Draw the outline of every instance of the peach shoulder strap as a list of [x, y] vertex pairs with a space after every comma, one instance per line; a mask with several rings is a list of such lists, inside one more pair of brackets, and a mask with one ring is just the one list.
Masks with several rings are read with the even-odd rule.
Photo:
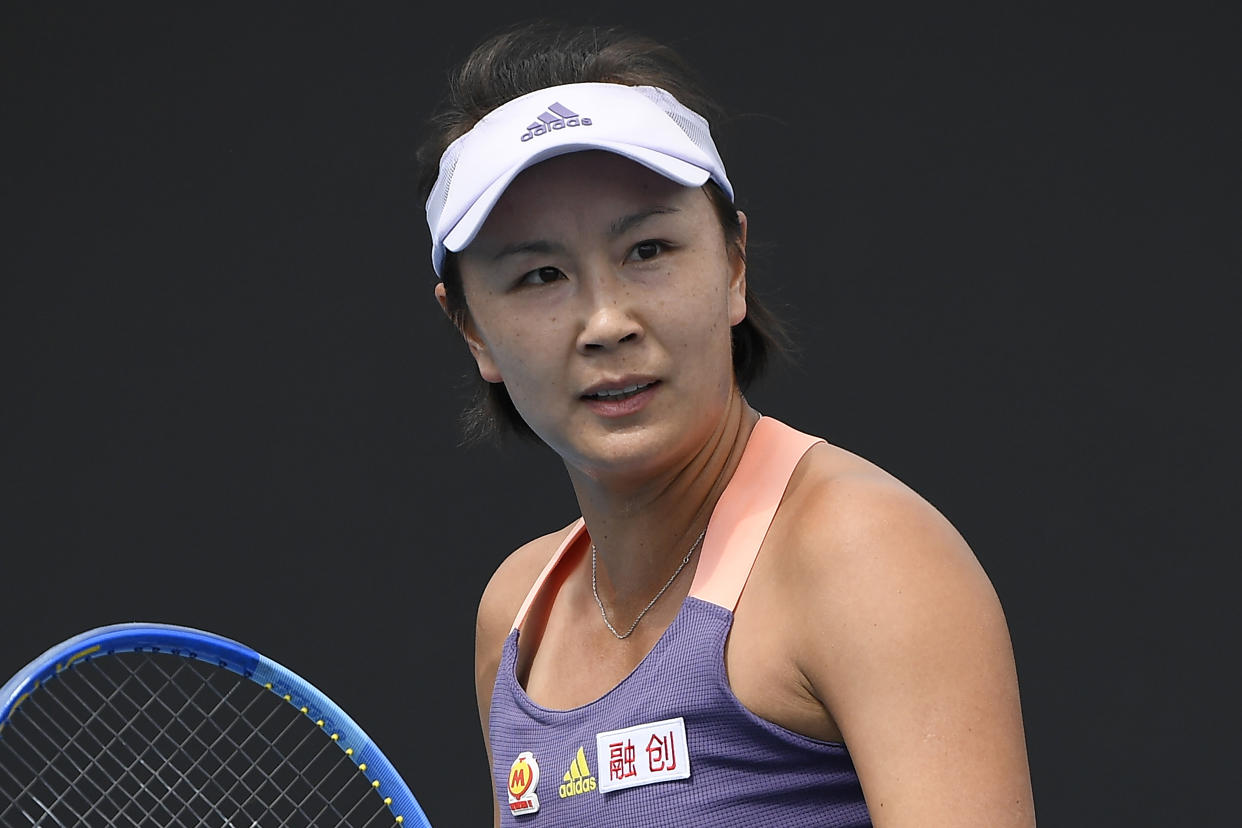
[[823, 439], [802, 433], [773, 418], [762, 417], [753, 429], [736, 471], [716, 506], [708, 527], [690, 595], [733, 611], [735, 607], [794, 470], [808, 450]]
[[514, 620], [512, 629], [519, 629], [532, 603], [541, 590], [550, 573], [555, 569], [565, 555], [584, 534], [585, 524], [583, 519], [579, 518], [571, 527], [569, 531], [530, 589]]

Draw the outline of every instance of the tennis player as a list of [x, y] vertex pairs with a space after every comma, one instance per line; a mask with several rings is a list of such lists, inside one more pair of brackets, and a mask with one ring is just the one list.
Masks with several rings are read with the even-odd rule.
[[533, 434], [562, 458], [583, 517], [516, 550], [497, 568], [478, 606], [476, 663], [478, 704], [488, 745], [498, 826], [1031, 826], [1034, 809], [1012, 648], [1001, 606], [984, 570], [955, 528], [920, 496], [869, 461], [753, 409], [743, 392], [780, 338], [746, 283], [747, 226], [705, 116], [716, 112], [682, 61], [668, 48], [620, 30], [537, 25], [504, 32], [479, 46], [458, 70], [422, 153], [437, 298], [464, 338], [485, 389], [470, 417], [473, 426]]

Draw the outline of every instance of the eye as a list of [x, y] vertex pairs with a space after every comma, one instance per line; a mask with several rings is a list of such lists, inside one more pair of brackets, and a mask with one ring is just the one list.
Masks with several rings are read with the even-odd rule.
[[530, 271], [523, 275], [518, 282], [519, 286], [550, 284], [564, 277], [559, 269], [549, 266], [545, 266]]
[[635, 245], [632, 249], [629, 258], [632, 261], [645, 261], [654, 258], [666, 250], [668, 246], [663, 242], [655, 240], [645, 240]]
[[645, 261], [649, 258], [656, 258], [665, 249], [661, 242], [653, 241], [646, 241], [644, 242], [638, 242], [633, 248], [632, 257]]

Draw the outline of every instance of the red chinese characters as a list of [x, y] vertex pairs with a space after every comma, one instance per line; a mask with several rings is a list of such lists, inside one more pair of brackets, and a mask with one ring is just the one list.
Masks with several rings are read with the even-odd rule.
[[635, 767], [636, 751], [632, 741], [628, 739], [623, 742], [609, 743], [609, 776], [611, 780], [622, 780], [636, 775], [637, 771]]
[[648, 756], [648, 768], [649, 772], [670, 771], [675, 770], [677, 766], [675, 741], [671, 730], [665, 734], [652, 734], [646, 748], [646, 752]]
[[[678, 717], [596, 734], [596, 748], [600, 768], [599, 789], [603, 793], [639, 786], [690, 778], [692, 759], [687, 740], [684, 720]], [[608, 771], [604, 773], [606, 755]]]

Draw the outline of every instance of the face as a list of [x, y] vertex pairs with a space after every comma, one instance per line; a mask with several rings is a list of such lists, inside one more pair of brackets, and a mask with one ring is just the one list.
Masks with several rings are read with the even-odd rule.
[[714, 208], [702, 188], [684, 187], [622, 157], [607, 152], [581, 152], [557, 157], [528, 169], [511, 184], [470, 246], [459, 254], [458, 262], [470, 314], [463, 332], [484, 380], [503, 383], [523, 419], [572, 467], [589, 475], [658, 473], [660, 463], [676, 463], [679, 450], [701, 445], [739, 396], [732, 369], [731, 328], [745, 317], [743, 258], [730, 252]]

